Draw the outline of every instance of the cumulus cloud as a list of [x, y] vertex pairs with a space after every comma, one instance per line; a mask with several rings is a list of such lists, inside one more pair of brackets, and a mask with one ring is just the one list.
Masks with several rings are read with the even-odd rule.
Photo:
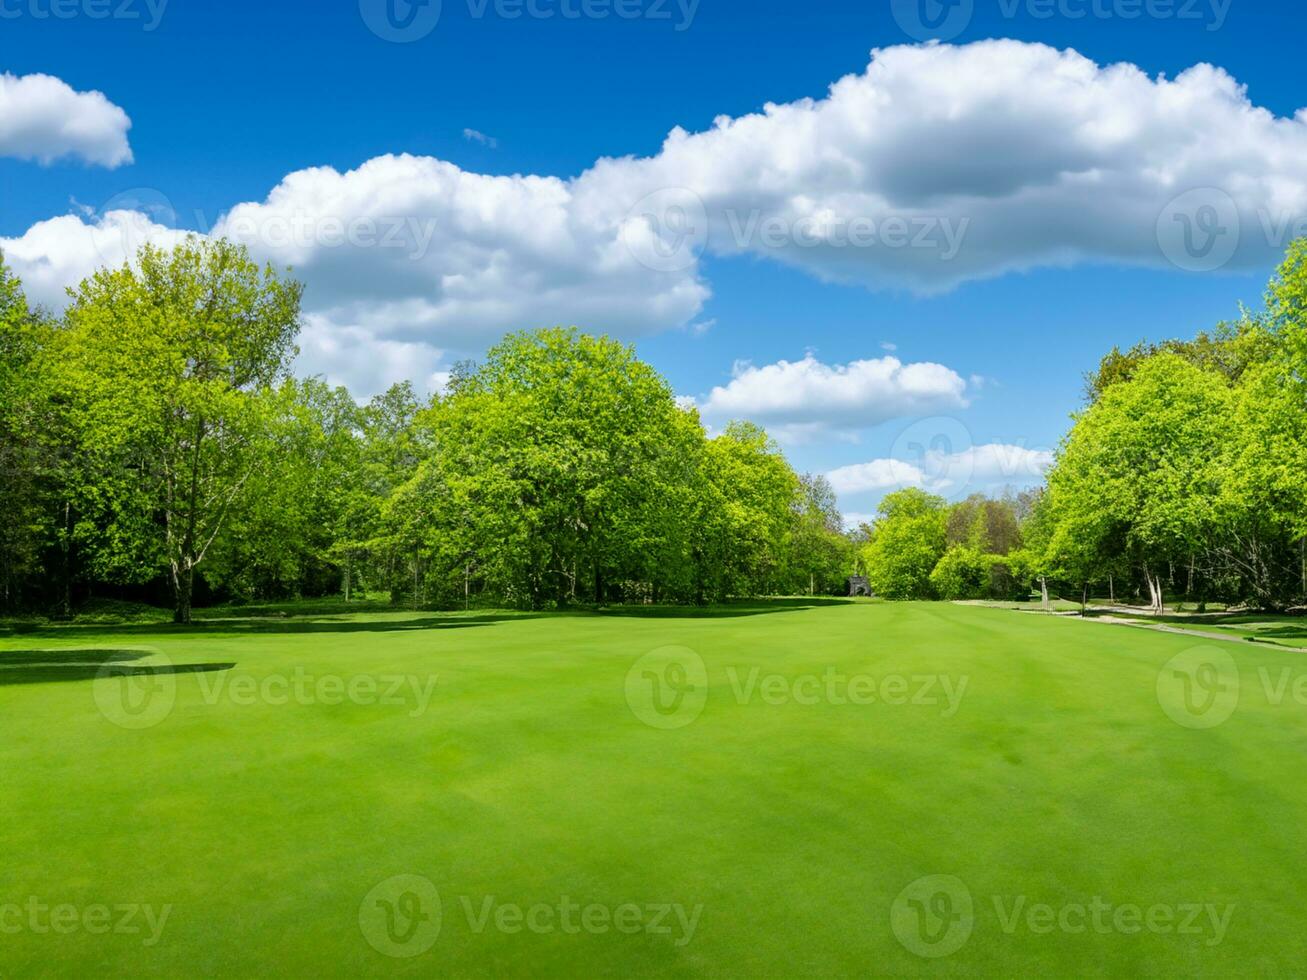
[[444, 351], [424, 343], [378, 339], [363, 328], [335, 325], [315, 315], [309, 315], [298, 340], [300, 351], [298, 367], [302, 373], [321, 376], [330, 384], [346, 386], [358, 397], [380, 393], [398, 380], [410, 380], [421, 396], [443, 390], [450, 379]]
[[894, 418], [941, 412], [966, 407], [966, 380], [944, 365], [926, 362], [905, 364], [893, 356], [829, 365], [808, 354], [801, 360], [757, 366], [747, 362], [736, 363], [730, 383], [714, 388], [699, 405], [702, 415], [710, 420], [746, 419], [774, 427], [792, 440], [831, 429], [856, 430], [872, 427]]
[[[566, 323], [629, 337], [697, 322], [710, 295], [703, 256], [747, 254], [797, 266], [823, 279], [930, 293], [1006, 272], [1087, 260], [1200, 269], [1266, 265], [1307, 216], [1307, 111], [1285, 118], [1252, 104], [1242, 86], [1220, 68], [1200, 64], [1171, 79], [1125, 64], [1101, 66], [1074, 52], [1014, 41], [987, 41], [964, 46], [931, 44], [878, 49], [864, 72], [837, 80], [824, 98], [767, 105], [758, 113], [720, 118], [704, 133], [675, 129], [653, 157], [604, 158], [576, 177], [478, 175], [441, 160], [403, 155], [379, 157], [347, 172], [318, 167], [290, 174], [262, 201], [237, 204], [211, 230], [247, 242], [260, 259], [292, 265], [308, 286], [306, 304], [324, 322], [384, 341], [473, 350], [505, 330]], [[27, 266], [51, 281], [89, 273], [81, 234], [96, 235], [110, 219], [104, 215], [23, 235]], [[100, 149], [101, 160], [126, 159], [125, 140], [118, 151]], [[48, 251], [32, 252], [37, 237]]]
[[1161, 266], [1204, 256], [1175, 254], [1191, 231], [1197, 253], [1207, 230], [1222, 234], [1219, 249], [1233, 246], [1227, 264], [1248, 266], [1271, 261], [1285, 234], [1307, 213], [1307, 112], [1285, 119], [1250, 103], [1243, 87], [1222, 69], [1200, 64], [1169, 80], [1125, 63], [1102, 67], [1074, 52], [1013, 41], [988, 41], [960, 47], [933, 44], [877, 50], [866, 72], [836, 82], [825, 99], [767, 105], [761, 113], [719, 120], [705, 133], [674, 131], [654, 158], [602, 161], [580, 180], [586, 191], [607, 199], [621, 188], [687, 187], [704, 203], [708, 252], [758, 254], [801, 267], [826, 279], [931, 292], [1009, 271], [1092, 259]]
[[131, 122], [127, 114], [98, 91], [78, 92], [58, 78], [43, 74], [20, 76], [0, 73], [0, 156], [36, 161], [47, 165], [59, 159], [69, 157], [112, 168], [133, 161], [127, 135]]
[[140, 211], [113, 209], [87, 222], [78, 216], [66, 215], [38, 222], [17, 238], [0, 238], [0, 249], [6, 262], [21, 277], [26, 294], [33, 302], [55, 310], [63, 308], [67, 288], [75, 285], [99, 267], [121, 265], [145, 243], [152, 242], [166, 247], [186, 239], [186, 234], [155, 222], [151, 216]]
[[925, 473], [918, 467], [910, 463], [887, 458], [882, 458], [863, 463], [841, 467], [826, 474], [837, 494], [851, 494], [904, 488], [910, 486], [920, 486], [926, 482]]
[[840, 495], [882, 492], [910, 487], [920, 487], [931, 492], [953, 496], [985, 487], [1004, 485], [1025, 485], [1038, 482], [1054, 460], [1054, 454], [1049, 450], [999, 443], [988, 443], [951, 452], [927, 448], [914, 462], [891, 458], [882, 458], [838, 468], [826, 474], [833, 488]]

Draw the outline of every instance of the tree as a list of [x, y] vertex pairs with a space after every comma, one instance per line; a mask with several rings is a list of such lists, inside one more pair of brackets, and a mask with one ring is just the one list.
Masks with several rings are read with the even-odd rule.
[[258, 471], [275, 466], [282, 453], [268, 437], [271, 389], [286, 377], [300, 323], [301, 285], [255, 265], [243, 247], [193, 237], [170, 251], [144, 246], [133, 264], [96, 273], [73, 291], [64, 330], [52, 352], [83, 464], [74, 492], [83, 516], [78, 532], [92, 545], [97, 571], [113, 579], [140, 580], [166, 568], [173, 593], [176, 622], [190, 623], [195, 573]]
[[343, 387], [333, 388], [318, 378], [286, 381], [267, 398], [269, 410], [264, 438], [279, 465], [256, 469], [228, 516], [227, 530], [216, 539], [207, 563], [206, 581], [246, 598], [320, 595], [337, 590], [349, 568], [347, 552], [339, 546], [348, 533], [347, 519], [362, 475], [362, 410]]
[[1021, 538], [1015, 500], [991, 499], [982, 494], [974, 494], [949, 508], [947, 538], [949, 546], [962, 545], [985, 554], [1004, 555], [1020, 546]]
[[869, 543], [864, 548], [863, 557], [870, 585], [877, 595], [891, 599], [920, 599], [934, 597], [930, 576], [946, 549], [948, 509], [943, 499], [916, 488], [908, 488], [889, 494], [882, 500]]
[[853, 567], [852, 545], [843, 528], [843, 522], [834, 491], [826, 476], [805, 474], [799, 477], [799, 492], [794, 501], [793, 527], [789, 535], [784, 581], [788, 591], [805, 591], [809, 594], [839, 592]]
[[659, 588], [685, 581], [692, 499], [703, 438], [698, 422], [677, 407], [670, 385], [623, 344], [559, 328], [510, 336], [490, 351], [483, 365], [458, 372], [446, 396], [422, 417], [432, 440], [419, 475], [429, 509], [426, 520], [431, 548], [466, 567], [476, 566], [481, 582], [512, 601], [535, 609], [586, 599], [599, 603], [615, 598], [653, 597]]
[[1218, 508], [1221, 475], [1212, 460], [1230, 440], [1231, 394], [1226, 377], [1164, 352], [1141, 362], [1130, 379], [1111, 385], [1076, 421], [1049, 476], [1049, 530], [1044, 560], [1052, 572], [1076, 577], [1082, 584], [1105, 568], [1113, 557], [1104, 546], [1116, 542], [1142, 573], [1153, 609], [1162, 610], [1164, 584], [1161, 570], [1199, 553], [1219, 529]]
[[694, 523], [694, 561], [696, 568], [696, 599], [771, 593], [779, 583], [786, 537], [792, 525], [795, 504], [800, 495], [800, 482], [773, 439], [753, 423], [731, 422], [722, 434], [708, 441], [703, 456], [704, 482]]
[[50, 342], [52, 330], [48, 320], [30, 310], [18, 279], [7, 269], [0, 255], [0, 502], [0, 608], [14, 609], [22, 581], [37, 570], [42, 547], [47, 538], [48, 527], [41, 500], [44, 449], [50, 433], [42, 418], [44, 391], [35, 368], [40, 353]]

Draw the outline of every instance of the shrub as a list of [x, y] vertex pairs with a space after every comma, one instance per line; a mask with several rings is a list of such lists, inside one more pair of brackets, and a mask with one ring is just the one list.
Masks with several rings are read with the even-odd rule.
[[996, 559], [970, 547], [956, 545], [942, 556], [929, 576], [932, 588], [939, 597], [946, 600], [986, 598], [991, 592], [991, 567]]

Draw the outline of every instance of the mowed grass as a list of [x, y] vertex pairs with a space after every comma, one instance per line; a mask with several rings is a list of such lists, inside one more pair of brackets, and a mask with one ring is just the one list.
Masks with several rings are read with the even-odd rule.
[[[1172, 657], [1195, 649], [1195, 638], [953, 604], [787, 602], [688, 614], [541, 616], [377, 612], [213, 621], [188, 632], [162, 626], [50, 628], [0, 639], [0, 975], [218, 976], [415, 974], [456, 976], [1277, 975], [1299, 972], [1307, 952], [1306, 705], [1264, 683], [1307, 674], [1303, 656], [1257, 644], [1212, 644], [1236, 658], [1240, 703], [1225, 723], [1203, 730], [1176, 724], [1160, 707], [1157, 678]], [[908, 884], [929, 875], [957, 876], [974, 903], [971, 935], [950, 955], [929, 960], [909, 951], [891, 928], [890, 908]], [[377, 951], [379, 913], [375, 888], [398, 874], [428, 878], [441, 896], [440, 932], [421, 954], [399, 959]], [[704, 661], [708, 686], [701, 713], [680, 728], [653, 727], [640, 719], [648, 663], [673, 692], [686, 685], [658, 666], [684, 650], [639, 658], [668, 646], [687, 648]], [[160, 931], [92, 933], [83, 919], [41, 932], [32, 904], [172, 908]], [[130, 730], [113, 722], [151, 717], [117, 714], [104, 692], [144, 682], [173, 685], [172, 708], [151, 727]], [[206, 665], [205, 671], [93, 680], [106, 659], [123, 666]], [[1222, 931], [1188, 909], [1234, 907]], [[675, 723], [694, 713], [694, 698], [661, 702]], [[1105, 931], [1073, 912], [1106, 902]], [[1170, 908], [1143, 925], [1120, 907]], [[1053, 927], [1025, 911], [1042, 903], [1056, 911]], [[541, 905], [532, 929], [513, 918]], [[385, 697], [392, 675], [408, 685]]]
[[1163, 625], [1187, 630], [1300, 649], [1307, 648], [1307, 619], [1301, 615], [1280, 615], [1261, 613], [1240, 613], [1225, 615], [1184, 615], [1152, 616], [1143, 613], [1127, 617], [1138, 622]]

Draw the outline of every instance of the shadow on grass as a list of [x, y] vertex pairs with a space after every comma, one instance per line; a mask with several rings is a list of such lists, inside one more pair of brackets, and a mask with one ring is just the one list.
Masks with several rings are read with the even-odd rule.
[[729, 618], [762, 615], [834, 606], [852, 606], [856, 604], [845, 599], [820, 597], [797, 597], [738, 601], [723, 604], [706, 606], [637, 605], [627, 606], [608, 606], [590, 611], [604, 616], [643, 618]]
[[166, 623], [78, 623], [14, 624], [7, 628], [0, 627], [0, 636], [19, 635], [35, 638], [47, 637], [108, 636], [134, 638], [222, 635], [267, 635], [387, 633], [461, 629], [552, 617], [589, 616], [674, 619], [683, 618], [730, 618], [763, 615], [835, 606], [855, 606], [849, 599], [825, 597], [796, 597], [747, 600], [708, 606], [644, 605], [592, 607], [578, 606], [553, 612], [527, 612], [441, 613], [415, 616], [411, 618], [361, 619], [356, 617], [400, 612], [390, 606], [361, 609], [357, 603], [335, 616], [320, 607], [297, 616], [293, 606], [227, 607], [197, 612], [195, 621], [189, 626]]
[[79, 624], [41, 626], [21, 632], [27, 636], [72, 636], [83, 635], [137, 637], [227, 635], [278, 635], [344, 633], [379, 633], [470, 628], [491, 625], [497, 622], [535, 618], [527, 614], [507, 614], [446, 617], [431, 616], [420, 618], [383, 621], [336, 620], [329, 617], [319, 616], [303, 620], [291, 618], [197, 618], [192, 625], [162, 624], [133, 624], [111, 625]]
[[149, 656], [149, 652], [133, 650], [85, 650], [57, 651], [25, 650], [0, 652], [0, 686], [23, 684], [95, 680], [102, 677], [147, 676], [225, 671], [235, 667], [236, 663], [208, 663], [129, 666], [133, 662]]

